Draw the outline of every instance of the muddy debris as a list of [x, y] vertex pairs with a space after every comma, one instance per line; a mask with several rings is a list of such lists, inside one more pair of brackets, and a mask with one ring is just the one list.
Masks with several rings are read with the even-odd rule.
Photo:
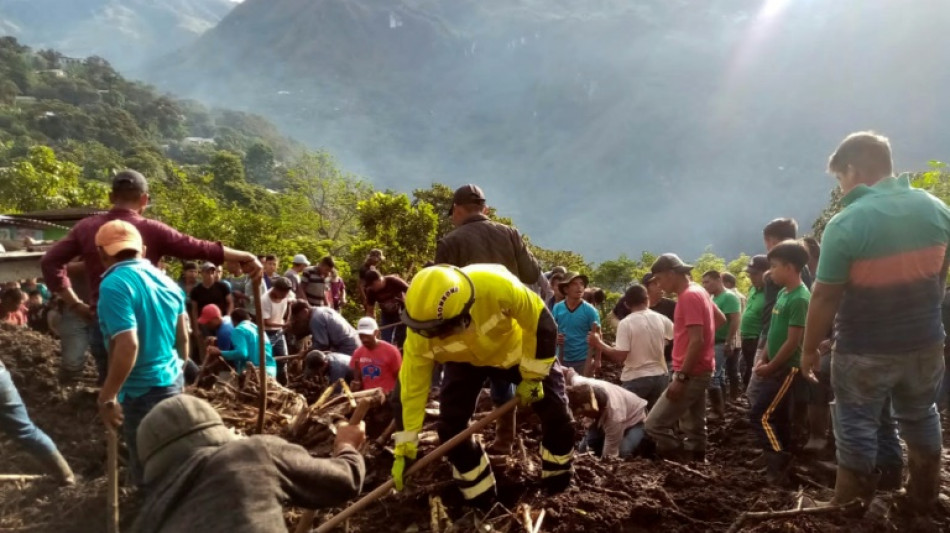
[[[408, 481], [406, 490], [386, 497], [348, 521], [348, 532], [527, 531], [525, 513], [534, 521], [545, 511], [540, 531], [553, 533], [584, 532], [727, 532], [744, 512], [794, 509], [802, 493], [817, 499], [831, 499], [834, 473], [814, 458], [798, 458], [793, 474], [794, 486], [784, 490], [767, 487], [763, 474], [747, 464], [759, 453], [747, 419], [745, 399], [728, 407], [726, 420], [709, 425], [709, 448], [706, 462], [680, 465], [643, 457], [626, 460], [600, 460], [588, 455], [577, 455], [575, 483], [564, 493], [549, 495], [540, 488], [539, 425], [528, 409], [519, 411], [519, 435], [522, 446], [516, 446], [512, 455], [490, 457], [498, 484], [498, 504], [487, 513], [466, 508], [451, 481], [451, 468], [444, 460]], [[0, 483], [0, 531], [75, 532], [103, 532], [106, 522], [104, 430], [96, 414], [95, 370], [90, 360], [80, 382], [63, 386], [59, 381], [60, 351], [58, 341], [42, 334], [0, 325], [0, 358], [9, 369], [33, 420], [52, 437], [77, 474], [77, 486], [62, 489], [47, 479]], [[317, 409], [313, 407], [330, 383], [291, 381], [290, 389], [269, 382], [269, 407], [265, 431], [305, 444], [317, 455], [326, 455], [332, 442], [332, 424], [349, 416], [353, 407], [345, 395], [335, 396]], [[843, 513], [744, 521], [738, 532], [833, 532], [950, 531], [950, 514], [925, 519], [901, 513], [893, 504], [895, 495], [883, 495], [874, 515], [860, 518]], [[235, 431], [252, 435], [256, 425], [257, 378], [249, 376], [243, 381], [218, 380], [208, 389], [189, 391], [216, 404]], [[367, 470], [364, 493], [389, 480], [392, 461], [390, 443], [376, 444], [371, 434], [366, 452]], [[25, 451], [2, 437], [1, 474], [35, 474], [41, 471]], [[137, 492], [123, 488], [120, 504], [123, 531], [130, 531], [140, 502]], [[433, 437], [439, 402], [432, 398], [423, 432]], [[377, 409], [376, 436], [387, 424], [391, 413], [384, 407]], [[295, 527], [304, 510], [289, 508], [284, 515], [289, 529]], [[943, 495], [950, 493], [950, 461], [943, 462]], [[437, 446], [436, 438], [426, 438], [419, 451], [426, 454]], [[341, 509], [317, 510], [317, 524]], [[492, 409], [486, 391], [479, 403], [480, 413]], [[616, 377], [617, 368], [605, 362], [605, 375]], [[491, 428], [478, 438], [488, 444], [494, 436]]]

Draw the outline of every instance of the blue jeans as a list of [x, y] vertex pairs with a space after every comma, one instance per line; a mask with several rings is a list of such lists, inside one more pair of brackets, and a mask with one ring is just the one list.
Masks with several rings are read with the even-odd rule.
[[[645, 435], [644, 424], [640, 423], [627, 429], [621, 442], [619, 455], [622, 459], [631, 456], [636, 450]], [[589, 450], [598, 456], [602, 456], [605, 439], [605, 435], [602, 429], [596, 426], [591, 426], [578, 448], [579, 453], [584, 453]]]
[[725, 372], [726, 360], [725, 345], [722, 343], [716, 343], [714, 346], [715, 366], [715, 370], [709, 385], [710, 389], [724, 389], [725, 383]]
[[[272, 346], [272, 354], [275, 358], [288, 355], [287, 343], [285, 336], [280, 329], [275, 331], [267, 331], [266, 334]], [[277, 372], [277, 379], [280, 384], [287, 385], [286, 361], [276, 360]]]
[[[930, 348], [899, 354], [846, 354], [835, 352], [832, 358], [831, 380], [835, 398], [832, 411], [839, 466], [861, 473], [871, 473], [880, 460], [888, 461], [887, 455], [894, 455], [893, 445], [897, 437], [896, 430], [883, 415], [889, 397], [892, 403], [891, 412], [908, 447], [929, 455], [938, 454], [941, 449], [941, 425], [935, 402], [945, 369], [942, 344]], [[881, 451], [886, 456], [879, 459]]]
[[30, 419], [25, 406], [11, 378], [9, 371], [0, 362], [0, 431], [15, 441], [19, 442], [29, 452], [39, 458], [47, 457], [57, 452], [57, 448], [48, 435], [37, 427]]
[[622, 382], [620, 386], [647, 401], [647, 409], [650, 410], [665, 391], [670, 382], [669, 374], [664, 374], [653, 376], [647, 376], [627, 381]]
[[84, 367], [86, 352], [89, 347], [90, 329], [94, 327], [69, 309], [64, 309], [60, 321], [59, 330], [61, 341], [61, 351], [62, 357], [61, 368], [64, 373], [71, 374], [81, 373]]
[[89, 348], [93, 356], [96, 365], [98, 376], [97, 383], [101, 386], [104, 382], [108, 372], [108, 346], [98, 325], [88, 325], [88, 336]]
[[163, 400], [181, 394], [183, 390], [183, 378], [180, 376], [176, 383], [167, 387], [152, 387], [149, 391], [142, 395], [134, 398], [126, 396], [121, 404], [124, 417], [122, 428], [129, 454], [129, 473], [130, 483], [141, 487], [143, 480], [143, 466], [140, 462], [137, 451], [137, 430], [143, 418], [159, 403]]
[[[381, 339], [397, 347], [401, 351], [407, 335], [407, 329], [405, 325], [399, 325], [386, 329], [382, 329], [380, 333]], [[400, 322], [401, 320], [399, 316], [391, 317], [381, 316], [380, 328]]]

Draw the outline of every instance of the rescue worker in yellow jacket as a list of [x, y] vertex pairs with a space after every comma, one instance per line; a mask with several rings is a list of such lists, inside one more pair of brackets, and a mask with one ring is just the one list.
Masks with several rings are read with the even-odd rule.
[[[440, 265], [424, 269], [413, 279], [407, 294], [402, 319], [409, 328], [400, 375], [402, 430], [395, 434], [395, 461], [392, 473], [397, 490], [401, 490], [406, 461], [416, 459], [419, 432], [422, 428], [433, 368], [436, 362], [444, 364], [444, 374], [440, 395], [439, 439], [444, 443], [466, 429], [475, 410], [477, 398], [487, 378], [496, 376], [517, 384], [517, 395], [522, 405], [532, 404], [541, 421], [543, 435], [541, 448], [543, 485], [550, 490], [556, 491], [568, 488], [573, 476], [574, 430], [565, 392], [564, 377], [555, 361], [557, 328], [553, 318], [541, 299], [501, 265], [477, 264], [462, 268]], [[467, 503], [479, 507], [490, 504], [495, 498], [495, 479], [486, 455], [474, 439], [470, 438], [448, 453], [454, 476]]]

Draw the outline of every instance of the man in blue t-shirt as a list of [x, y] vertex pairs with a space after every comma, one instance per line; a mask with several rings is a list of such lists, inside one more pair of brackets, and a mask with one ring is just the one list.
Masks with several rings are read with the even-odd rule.
[[201, 310], [201, 314], [197, 320], [198, 324], [206, 328], [211, 334], [210, 340], [213, 337], [215, 346], [222, 351], [232, 350], [234, 348], [232, 342], [232, 335], [235, 329], [230, 316], [222, 316], [221, 309], [215, 304], [208, 304]]
[[589, 283], [588, 277], [573, 271], [565, 275], [559, 286], [561, 292], [566, 298], [555, 305], [552, 312], [558, 327], [559, 360], [562, 365], [574, 369], [581, 375], [592, 375], [600, 369], [600, 352], [597, 351], [588, 369], [588, 335], [593, 329], [599, 331], [600, 325], [599, 311], [591, 304], [583, 300], [583, 294]]
[[143, 474], [136, 450], [136, 433], [140, 422], [149, 411], [162, 400], [180, 394], [183, 386], [182, 363], [188, 356], [187, 318], [184, 292], [169, 278], [143, 258], [144, 248], [141, 235], [133, 225], [121, 220], [115, 220], [100, 226], [95, 241], [106, 270], [100, 286], [97, 312], [104, 339], [108, 339], [110, 354], [108, 372], [98, 398], [99, 414], [107, 428], [117, 429], [121, 424], [129, 452], [130, 481], [138, 486], [142, 483]]

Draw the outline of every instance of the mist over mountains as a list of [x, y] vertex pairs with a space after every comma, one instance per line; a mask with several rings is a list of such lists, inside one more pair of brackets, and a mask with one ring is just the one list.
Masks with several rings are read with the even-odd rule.
[[169, 53], [193, 42], [199, 36], [216, 25], [236, 4], [230, 0], [0, 0], [0, 35], [11, 35], [37, 49], [51, 48], [74, 57], [101, 56], [121, 70], [139, 69], [144, 62]]
[[481, 184], [492, 203], [543, 246], [576, 250], [594, 260], [651, 250], [696, 255], [709, 244], [722, 255], [759, 251], [761, 225], [777, 216], [795, 216], [806, 230], [826, 202], [834, 181], [824, 173], [825, 159], [845, 133], [872, 128], [892, 137], [898, 169], [921, 169], [931, 159], [950, 158], [947, 51], [950, 47], [950, 3], [942, 0], [840, 2], [833, 0], [433, 0], [245, 0], [193, 43], [130, 72], [178, 94], [263, 114], [301, 141], [333, 151], [347, 167], [379, 185], [405, 191], [434, 182]]

